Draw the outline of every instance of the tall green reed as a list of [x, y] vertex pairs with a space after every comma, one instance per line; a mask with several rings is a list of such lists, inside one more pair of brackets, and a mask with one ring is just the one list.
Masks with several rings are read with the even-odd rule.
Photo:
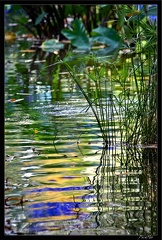
[[[85, 64], [82, 69], [82, 72], [86, 78], [87, 82], [89, 79], [92, 85], [88, 93], [84, 88], [79, 78], [78, 73], [80, 70], [79, 66], [72, 67], [69, 63], [64, 60], [60, 61], [65, 67], [87, 101], [88, 105], [85, 111], [92, 110], [99, 128], [104, 142], [104, 146], [107, 147], [116, 141], [116, 136], [122, 142], [135, 145], [139, 143], [146, 143], [144, 144], [155, 143], [157, 140], [157, 88], [157, 76], [156, 61], [152, 62], [152, 55], [146, 57], [143, 53], [138, 53], [135, 58], [132, 54], [130, 57], [130, 61], [127, 60], [120, 62], [120, 67], [117, 66], [117, 62], [109, 63], [111, 62], [99, 62], [97, 57], [90, 55], [89, 58], [93, 66], [93, 70], [89, 71]], [[116, 86], [117, 82], [120, 86], [120, 93], [116, 94]], [[153, 59], [156, 60], [156, 54]]]
[[[122, 137], [122, 141], [135, 144], [140, 143], [148, 144], [157, 142], [157, 73], [155, 69], [156, 61], [152, 63], [152, 58], [145, 58], [144, 54], [137, 54], [136, 58], [132, 57], [130, 63], [125, 63], [123, 71], [127, 71], [127, 78], [119, 78], [118, 81], [122, 87], [122, 91], [116, 99], [119, 107], [119, 112], [119, 116], [122, 110], [124, 114], [120, 120], [120, 126]], [[132, 86], [132, 91], [127, 87], [126, 83], [129, 78]]]
[[89, 111], [87, 110], [91, 109], [94, 115], [102, 136], [104, 143], [105, 147], [106, 147], [111, 144], [113, 140], [113, 136], [115, 125], [114, 117], [115, 113], [113, 94], [111, 76], [107, 76], [107, 78], [105, 77], [105, 73], [106, 69], [105, 66], [101, 66], [98, 61], [96, 57], [91, 55], [90, 58], [93, 64], [93, 71], [89, 71], [88, 68], [84, 68], [83, 72], [85, 76], [92, 84], [91, 90], [91, 94], [90, 94], [85, 90], [80, 82], [75, 69], [70, 66], [66, 61], [62, 60], [61, 63], [63, 63], [74, 81], [77, 85], [81, 92], [84, 96], [87, 101], [88, 105], [86, 109], [84, 110]]

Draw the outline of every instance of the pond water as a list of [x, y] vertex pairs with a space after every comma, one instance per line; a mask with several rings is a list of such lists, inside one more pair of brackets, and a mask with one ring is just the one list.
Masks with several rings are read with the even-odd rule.
[[157, 235], [157, 148], [132, 148], [120, 144], [118, 137], [116, 135], [116, 144], [104, 150], [102, 139], [93, 114], [89, 111], [83, 111], [87, 106], [86, 101], [73, 82], [64, 71], [56, 74], [52, 69], [44, 68], [54, 61], [54, 55], [47, 56], [39, 49], [38, 54], [21, 52], [21, 41], [5, 47], [5, 234], [10, 235], [14, 234], [57, 235], [139, 235], [147, 236]]

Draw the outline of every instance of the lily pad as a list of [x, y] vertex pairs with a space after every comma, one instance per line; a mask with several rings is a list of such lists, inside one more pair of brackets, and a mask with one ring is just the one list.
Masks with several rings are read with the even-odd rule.
[[51, 40], [47, 40], [42, 43], [41, 48], [45, 51], [49, 52], [53, 52], [64, 48], [64, 44], [63, 43], [59, 43], [58, 41], [54, 39], [49, 39]]

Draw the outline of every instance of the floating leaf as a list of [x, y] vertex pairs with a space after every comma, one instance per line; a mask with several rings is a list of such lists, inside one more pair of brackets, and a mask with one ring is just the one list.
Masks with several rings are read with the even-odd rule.
[[62, 49], [64, 48], [64, 44], [60, 43], [56, 40], [55, 39], [52, 39], [48, 40], [42, 43], [41, 48], [45, 51], [49, 52], [53, 52], [57, 50]]

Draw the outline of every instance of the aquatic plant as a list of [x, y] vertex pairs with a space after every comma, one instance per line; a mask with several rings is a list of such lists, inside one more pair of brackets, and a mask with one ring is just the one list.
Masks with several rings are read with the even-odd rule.
[[[127, 44], [131, 40], [134, 45], [133, 49], [129, 43], [126, 56], [117, 54], [118, 47], [104, 57], [104, 54], [99, 55], [94, 51], [90, 54], [81, 51], [77, 52], [72, 52], [58, 63], [64, 65], [68, 71], [71, 78], [72, 78], [87, 101], [88, 105], [85, 111], [91, 110], [94, 115], [106, 147], [115, 141], [116, 135], [123, 142], [130, 144], [136, 144], [141, 143], [148, 144], [157, 142], [157, 56], [157, 29], [156, 22], [149, 21], [149, 15], [152, 14], [156, 15], [157, 10], [157, 6], [151, 8], [147, 11], [147, 5], [140, 10], [134, 13], [135, 7], [130, 13], [128, 20], [124, 19], [121, 24], [122, 30], [121, 39], [124, 39]], [[81, 71], [84, 75], [87, 81], [90, 81], [91, 87], [89, 92], [85, 89], [78, 75]], [[62, 31], [72, 37], [74, 41], [74, 47], [78, 45], [76, 28], [75, 25], [73, 31]], [[97, 35], [91, 37], [100, 43], [103, 28], [97, 28]], [[85, 28], [81, 25], [80, 26], [82, 30], [82, 38], [85, 38]], [[115, 86], [117, 82], [120, 87], [120, 91], [116, 93]], [[90, 44], [86, 41], [87, 45], [84, 43], [80, 50], [86, 46], [89, 48]], [[103, 41], [113, 40], [106, 35]], [[128, 9], [125, 9], [124, 16], [128, 16]], [[113, 28], [110, 32], [106, 29], [109, 33], [113, 33]], [[110, 48], [114, 44], [108, 44]], [[74, 23], [80, 24], [77, 20]], [[119, 43], [119, 37], [116, 42]], [[101, 50], [106, 51], [105, 48]]]
[[[127, 77], [123, 79], [119, 76], [118, 82], [123, 89], [119, 96], [115, 96], [118, 106], [118, 114], [120, 117], [122, 112], [123, 113], [119, 120], [120, 125], [120, 129], [122, 136], [122, 141], [135, 144], [140, 143], [144, 144], [157, 143], [157, 73], [155, 69], [156, 61], [152, 64], [150, 63], [152, 62], [151, 58], [143, 60], [140, 53], [136, 58], [131, 57], [130, 63], [125, 63], [124, 65], [128, 73]], [[128, 88], [127, 85], [128, 79], [131, 83], [132, 89]]]
[[[62, 60], [60, 61], [67, 69], [70, 75], [84, 96], [87, 101], [88, 105], [84, 110], [86, 113], [90, 108], [94, 115], [102, 136], [104, 142], [104, 146], [107, 148], [109, 145], [114, 143], [115, 139], [115, 133], [118, 127], [115, 123], [115, 115], [117, 115], [117, 111], [115, 105], [115, 99], [113, 93], [113, 86], [111, 76], [108, 76], [107, 71], [108, 64], [106, 62], [102, 67], [99, 62], [97, 58], [93, 55], [89, 55], [89, 59], [93, 64], [93, 71], [88, 68], [83, 68], [83, 73], [87, 80], [89, 80], [91, 84], [91, 89], [88, 93], [84, 88], [80, 80], [79, 79], [78, 72], [80, 68], [78, 69], [69, 65], [66, 61]], [[110, 62], [109, 67], [114, 67]]]
[[[120, 138], [120, 142], [124, 142], [128, 144], [137, 144], [139, 143], [148, 144], [157, 142], [157, 61], [157, 56], [155, 51], [154, 55], [150, 52], [149, 56], [144, 55], [141, 47], [140, 52], [135, 55], [137, 56], [130, 55], [130, 59], [122, 60], [121, 66], [119, 68], [117, 61], [112, 63], [105, 61], [104, 63], [104, 58], [94, 56], [93, 54], [88, 57], [94, 69], [90, 70], [83, 63], [82, 68], [78, 66], [78, 70], [76, 65], [72, 67], [69, 63], [62, 59], [60, 63], [64, 64], [70, 75], [84, 96], [87, 101], [88, 105], [85, 111], [91, 109], [95, 117], [100, 130], [106, 148], [111, 144], [116, 142], [116, 138]], [[85, 90], [81, 82], [77, 73], [81, 71], [81, 69], [86, 79], [91, 81], [91, 87], [89, 93]], [[115, 88], [117, 82], [121, 88], [117, 95]]]
[[[125, 102], [125, 122], [127, 122], [125, 130], [128, 133], [126, 139], [127, 142], [134, 142], [135, 145], [139, 142], [144, 144], [157, 143], [157, 31], [156, 22], [151, 22], [146, 18], [142, 19], [142, 22], [136, 15], [137, 27], [136, 31], [138, 36], [135, 38], [136, 48], [135, 52], [136, 56], [130, 55], [130, 63], [124, 63], [128, 73], [127, 75], [134, 85], [134, 92], [133, 96], [130, 96], [130, 92], [123, 88], [124, 94], [125, 95], [127, 91], [127, 97], [124, 102]], [[131, 125], [131, 131], [128, 131]], [[118, 81], [122, 83], [122, 80]]]
[[[104, 121], [105, 117], [104, 113], [103, 113], [105, 105], [102, 104], [101, 90], [100, 86], [100, 82], [97, 81], [96, 76], [94, 77], [89, 74], [87, 70], [85, 73], [94, 83], [96, 88], [96, 89], [94, 98], [89, 97], [88, 93], [86, 93], [86, 92], [79, 81], [75, 71], [74, 70], [66, 61], [61, 61], [66, 67], [70, 75], [75, 82], [82, 93], [87, 101], [88, 105], [86, 111], [90, 108], [92, 111], [96, 119], [98, 125], [100, 129], [102, 136], [103, 139], [106, 145], [108, 144], [107, 134], [105, 130], [104, 132], [106, 122]], [[99, 74], [98, 70], [99, 69], [95, 68], [96, 71], [95, 74]], [[93, 93], [95, 92], [91, 92], [94, 97]]]

